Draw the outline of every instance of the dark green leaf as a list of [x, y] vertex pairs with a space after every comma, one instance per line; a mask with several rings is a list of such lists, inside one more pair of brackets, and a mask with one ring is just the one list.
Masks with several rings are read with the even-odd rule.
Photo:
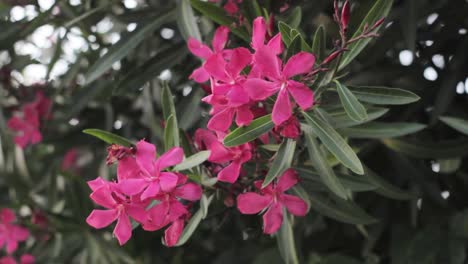
[[366, 166], [365, 171], [365, 177], [373, 184], [378, 187], [378, 191], [377, 189], [376, 192], [382, 195], [393, 199], [402, 200], [406, 200], [413, 199], [414, 197], [411, 193], [393, 185], [388, 182], [379, 176], [374, 172], [368, 168]]
[[447, 125], [451, 127], [459, 132], [463, 134], [468, 135], [468, 121], [463, 119], [457, 118], [455, 117], [443, 116], [439, 118], [439, 119]]
[[199, 41], [202, 41], [200, 31], [198, 27], [196, 18], [194, 15], [192, 8], [190, 4], [190, 0], [181, 0], [177, 7], [177, 24], [180, 31], [185, 40], [188, 41], [189, 37], [193, 37]]
[[361, 125], [347, 128], [343, 128], [339, 130], [342, 134], [348, 137], [355, 138], [389, 138], [398, 137], [406, 135], [415, 133], [424, 129], [426, 125], [416, 123], [396, 122], [392, 123], [374, 122], [370, 122]]
[[420, 97], [413, 93], [409, 91], [401, 89], [395, 88], [382, 87], [372, 86], [362, 86], [358, 87], [354, 86], [347, 87], [352, 91], [355, 96], [361, 101], [379, 105], [398, 105], [407, 104], [418, 101]]
[[321, 25], [320, 25], [315, 32], [312, 45], [311, 52], [315, 55], [317, 60], [320, 61], [322, 60], [325, 54], [326, 41], [326, 37], [325, 28]]
[[115, 134], [105, 131], [98, 129], [86, 129], [82, 132], [93, 136], [94, 136], [109, 144], [115, 144], [127, 147], [131, 147], [134, 143], [129, 140], [125, 138]]
[[[333, 123], [332, 124], [334, 128], [352, 127], [360, 124], [374, 120], [379, 118], [388, 112], [389, 110], [388, 108], [374, 107], [370, 106], [368, 107], [367, 108], [367, 114], [368, 116], [366, 120], [358, 122], [353, 120], [349, 117], [344, 109], [345, 108], [338, 109], [332, 110], [334, 111], [327, 112], [329, 117], [331, 118]], [[322, 110], [324, 109], [317, 108], [317, 110]]]
[[317, 135], [326, 148], [344, 165], [349, 168], [353, 171], [358, 174], [363, 174], [364, 172], [362, 165], [359, 159], [356, 154], [353, 150], [347, 143], [331, 126], [320, 119], [313, 114], [303, 112], [303, 115], [315, 135]]
[[335, 81], [340, 100], [344, 108], [348, 115], [352, 120], [360, 122], [365, 120], [368, 118], [366, 110], [363, 105], [359, 102], [352, 92], [344, 85], [337, 81]]
[[290, 223], [289, 216], [286, 210], [284, 210], [283, 215], [283, 221], [280, 229], [277, 234], [277, 242], [280, 253], [283, 259], [285, 264], [299, 264], [299, 261], [296, 249], [292, 224]]
[[305, 131], [305, 137], [309, 154], [309, 157], [313, 165], [319, 173], [323, 183], [325, 185], [334, 193], [338, 196], [344, 199], [348, 199], [348, 193], [341, 183], [338, 179], [334, 172], [327, 162], [326, 158], [323, 152], [321, 151], [317, 141], [314, 135], [308, 131]]
[[448, 140], [436, 142], [430, 141], [405, 140], [403, 139], [383, 139], [382, 141], [386, 146], [395, 151], [403, 153], [413, 157], [427, 159], [448, 159], [452, 158], [461, 157], [468, 155], [468, 140], [464, 139], [456, 140]]
[[208, 198], [205, 198], [207, 197], [201, 199], [200, 209], [193, 215], [187, 225], [182, 232], [182, 233], [176, 245], [176, 246], [180, 246], [184, 245], [193, 234], [202, 220], [206, 217], [208, 207], [214, 197], [213, 195]]
[[252, 121], [250, 125], [244, 127], [240, 127], [236, 129], [227, 135], [224, 139], [224, 145], [230, 147], [240, 145], [251, 141], [271, 130], [275, 126], [271, 119], [271, 115], [267, 115], [256, 119]]
[[211, 151], [207, 150], [205, 151], [201, 151], [187, 158], [181, 163], [175, 166], [174, 169], [176, 171], [180, 171], [190, 169], [199, 165], [206, 161], [209, 157], [210, 156], [210, 152]]
[[284, 140], [279, 149], [274, 160], [271, 165], [269, 170], [262, 185], [262, 189], [263, 188], [270, 184], [273, 180], [280, 176], [284, 171], [290, 168], [293, 159], [296, 146], [296, 141], [289, 139]]

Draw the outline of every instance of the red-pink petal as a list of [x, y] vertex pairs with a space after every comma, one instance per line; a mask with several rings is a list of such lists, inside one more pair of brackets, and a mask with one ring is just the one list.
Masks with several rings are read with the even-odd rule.
[[276, 187], [276, 188], [279, 192], [283, 192], [289, 189], [293, 186], [297, 184], [299, 180], [297, 172], [293, 169], [287, 169], [283, 174], [278, 180]]
[[111, 194], [111, 192], [108, 186], [104, 186], [102, 187], [97, 189], [91, 193], [90, 198], [97, 204], [109, 209], [113, 208], [116, 204], [116, 203]]
[[307, 86], [302, 83], [290, 80], [289, 82], [288, 80], [288, 86], [287, 88], [289, 92], [292, 96], [297, 104], [304, 110], [308, 109], [309, 108], [313, 105], [314, 101], [314, 95], [313, 91], [308, 88]]
[[290, 78], [297, 75], [304, 74], [310, 72], [315, 62], [315, 58], [313, 54], [305, 52], [299, 52], [291, 57], [287, 62], [285, 66], [284, 65], [283, 73], [286, 78]]
[[210, 76], [208, 72], [205, 70], [203, 66], [201, 66], [193, 71], [189, 78], [195, 80], [195, 82], [199, 83], [203, 83], [209, 80]]
[[92, 191], [94, 191], [106, 185], [107, 185], [107, 183], [103, 178], [99, 177], [95, 179], [87, 182], [88, 185]]
[[280, 201], [287, 209], [291, 214], [298, 216], [303, 216], [307, 214], [307, 207], [308, 207], [305, 201], [298, 197], [291, 195], [286, 194], [282, 194], [280, 197]]
[[141, 196], [141, 200], [145, 200], [156, 195], [160, 192], [160, 185], [157, 181], [153, 181], [148, 184], [146, 189], [142, 192]]
[[233, 162], [219, 172], [217, 176], [218, 180], [224, 182], [233, 183], [238, 179], [240, 172], [241, 164], [238, 162], [237, 161], [233, 161]]
[[129, 217], [125, 214], [121, 214], [118, 218], [116, 226], [113, 233], [119, 242], [121, 246], [125, 244], [131, 237], [132, 233], [132, 228], [131, 223]]
[[184, 219], [180, 219], [175, 221], [165, 230], [165, 234], [164, 238], [166, 246], [171, 247], [176, 245], [184, 228]]
[[213, 54], [210, 48], [203, 44], [199, 41], [194, 38], [189, 38], [188, 43], [188, 49], [195, 55], [201, 58], [206, 60], [207, 59]]
[[265, 21], [263, 17], [257, 17], [253, 22], [253, 30], [252, 41], [251, 45], [254, 50], [256, 50], [264, 46], [266, 30], [266, 25]]
[[224, 110], [219, 112], [212, 117], [209, 121], [207, 125], [208, 129], [215, 131], [223, 131], [221, 132], [227, 131], [232, 123], [234, 112], [231, 108], [227, 108]]
[[143, 223], [147, 221], [147, 213], [144, 208], [134, 205], [127, 205], [125, 208], [126, 213], [136, 221], [140, 223]]
[[175, 188], [177, 184], [178, 178], [177, 174], [168, 172], [162, 172], [160, 176], [159, 183], [162, 191], [166, 192], [170, 192]]
[[224, 26], [221, 26], [216, 29], [212, 42], [213, 49], [215, 52], [219, 52], [224, 49], [228, 39], [228, 35], [230, 31], [228, 27]]
[[230, 82], [230, 79], [225, 70], [226, 68], [226, 62], [222, 55], [223, 54], [215, 54], [208, 59], [203, 66], [207, 73], [215, 79], [218, 80], [225, 82]]
[[136, 178], [140, 177], [141, 173], [141, 170], [139, 165], [137, 164], [136, 159], [130, 156], [127, 156], [119, 160], [117, 167], [117, 176], [119, 181], [126, 179]]
[[245, 126], [249, 125], [252, 121], [254, 117], [254, 116], [248, 105], [243, 105], [245, 106], [238, 107], [236, 113], [236, 124], [239, 126]]
[[15, 240], [7, 240], [6, 243], [6, 252], [9, 254], [11, 254], [16, 251], [16, 250], [18, 246], [18, 242]]
[[184, 153], [182, 148], [178, 147], [173, 147], [162, 155], [161, 155], [157, 161], [157, 169], [160, 170], [176, 165], [182, 162], [184, 157]]
[[0, 212], [0, 218], [2, 223], [10, 223], [16, 220], [16, 216], [13, 210], [8, 208], [2, 208]]
[[100, 229], [106, 227], [116, 220], [118, 216], [118, 212], [114, 209], [110, 210], [98, 210], [96, 209], [91, 212], [91, 214], [87, 217], [86, 221], [89, 225], [97, 229]]
[[126, 179], [119, 181], [118, 185], [120, 190], [125, 194], [131, 196], [141, 193], [148, 185], [148, 181], [144, 179], [139, 178], [133, 178], [129, 179]]
[[167, 202], [163, 201], [155, 206], [148, 210], [149, 221], [145, 223], [143, 223], [143, 229], [147, 231], [154, 231], [159, 229], [163, 227], [164, 226], [169, 212], [170, 206], [169, 202]]
[[26, 241], [29, 236], [30, 235], [29, 230], [23, 227], [19, 226], [11, 226], [12, 236], [15, 240], [20, 241]]
[[263, 196], [259, 194], [251, 192], [246, 192], [248, 193], [239, 194], [237, 197], [237, 206], [239, 210], [242, 214], [257, 214], [268, 206], [272, 200], [272, 198], [268, 196]]
[[280, 66], [281, 61], [279, 59], [275, 54], [273, 50], [272, 50], [267, 47], [263, 47], [263, 48], [258, 49], [254, 56], [254, 62], [259, 68], [263, 75], [271, 79], [280, 79], [281, 74], [280, 71]]
[[152, 144], [143, 140], [140, 140], [136, 145], [136, 153], [135, 155], [137, 164], [138, 164], [141, 169], [146, 171], [150, 175], [154, 173], [155, 169], [154, 166], [154, 162], [156, 155], [156, 147]]
[[227, 69], [229, 73], [233, 78], [237, 77], [244, 68], [251, 63], [252, 59], [252, 56], [249, 50], [245, 48], [241, 47], [233, 50], [231, 57], [231, 59], [227, 65]]
[[244, 86], [251, 99], [259, 101], [264, 100], [276, 92], [279, 88], [277, 84], [273, 82], [268, 81], [258, 78], [250, 78], [245, 81]]
[[200, 200], [200, 199], [202, 195], [202, 190], [200, 186], [194, 183], [187, 183], [177, 188], [174, 193], [175, 195], [176, 196], [185, 200], [191, 201], [195, 201]]
[[272, 115], [272, 120], [276, 126], [281, 124], [285, 121], [289, 119], [292, 115], [291, 103], [289, 97], [287, 89], [283, 88], [282, 88], [278, 94], [278, 96], [273, 108]]
[[20, 118], [16, 116], [14, 116], [10, 118], [7, 123], [8, 128], [15, 131], [20, 131], [26, 129], [28, 126], [26, 122]]
[[20, 264], [33, 264], [35, 263], [35, 259], [34, 256], [33, 256], [29, 254], [25, 254], [20, 257]]
[[282, 206], [278, 203], [273, 203], [267, 211], [263, 216], [263, 230], [265, 234], [272, 234], [278, 231], [278, 230], [281, 226], [283, 219], [283, 211]]
[[283, 53], [284, 47], [282, 40], [281, 33], [277, 33], [273, 38], [271, 38], [267, 45], [267, 47], [271, 49], [276, 55]]

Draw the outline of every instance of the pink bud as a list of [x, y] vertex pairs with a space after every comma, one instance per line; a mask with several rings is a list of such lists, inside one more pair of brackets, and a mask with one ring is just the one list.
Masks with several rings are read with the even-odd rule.
[[373, 30], [381, 25], [382, 25], [385, 20], [385, 17], [384, 17], [380, 19], [372, 26], [371, 30]]
[[322, 64], [326, 64], [334, 60], [337, 56], [343, 52], [343, 49], [341, 49], [336, 51], [331, 54], [326, 58], [324, 60], [322, 63]]
[[345, 31], [347, 28], [349, 22], [350, 14], [350, 5], [348, 0], [344, 3], [342, 10], [341, 17], [341, 25], [343, 30]]

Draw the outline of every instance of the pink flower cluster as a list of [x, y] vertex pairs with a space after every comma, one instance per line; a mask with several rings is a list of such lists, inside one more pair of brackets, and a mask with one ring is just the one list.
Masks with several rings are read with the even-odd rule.
[[[3, 208], [0, 212], [0, 248], [5, 247], [7, 256], [0, 258], [0, 264], [11, 264], [9, 263], [15, 264], [17, 263], [12, 254], [17, 250], [19, 242], [23, 242], [27, 240], [30, 235], [29, 231], [25, 228], [16, 224], [16, 216], [13, 210], [7, 208]], [[28, 254], [21, 256], [20, 264], [30, 264], [34, 263], [34, 257]]]
[[167, 246], [175, 246], [183, 230], [186, 221], [190, 216], [189, 208], [191, 202], [199, 200], [203, 192], [199, 185], [187, 182], [187, 176], [176, 172], [167, 171], [167, 169], [182, 162], [184, 155], [182, 148], [174, 147], [156, 159], [156, 149], [154, 145], [142, 140], [137, 143], [135, 147], [131, 149], [113, 145], [109, 150], [108, 164], [117, 160], [117, 182], [112, 182], [99, 178], [87, 183], [92, 191], [90, 197], [97, 204], [107, 209], [104, 210], [93, 210], [87, 219], [87, 223], [95, 228], [103, 228], [117, 220], [113, 233], [121, 245], [125, 244], [131, 237], [132, 229], [131, 219], [141, 224], [144, 230], [153, 231], [166, 227], [164, 241]]
[[38, 91], [35, 98], [32, 102], [24, 104], [21, 109], [12, 117], [8, 121], [7, 125], [11, 130], [17, 132], [14, 138], [14, 142], [19, 146], [23, 148], [30, 144], [35, 144], [39, 143], [42, 139], [42, 135], [40, 131], [40, 121], [51, 117], [49, 112], [51, 105], [51, 101], [44, 95], [42, 91]]

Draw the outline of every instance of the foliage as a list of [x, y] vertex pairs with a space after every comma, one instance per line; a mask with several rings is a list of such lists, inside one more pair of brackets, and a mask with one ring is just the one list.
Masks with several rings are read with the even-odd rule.
[[[0, 93], [0, 181], [2, 208], [11, 208], [18, 216], [15, 223], [28, 228], [31, 235], [13, 255], [17, 259], [26, 254], [32, 254], [38, 263], [330, 263], [465, 263], [468, 238], [468, 200], [465, 193], [468, 186], [468, 123], [466, 70], [468, 66], [467, 1], [419, 0], [354, 0], [346, 3], [320, 0], [306, 1], [277, 1], [263, 0], [241, 1], [160, 0], [124, 1], [34, 1], [8, 0], [0, 3]], [[210, 106], [200, 100], [211, 90], [209, 82], [196, 83], [190, 74], [207, 61], [191, 54], [187, 46], [191, 38], [207, 44], [217, 37], [214, 31], [225, 25], [230, 31], [228, 49], [243, 47], [253, 50], [252, 23], [258, 17], [265, 17], [270, 38], [280, 32], [285, 51], [280, 56], [284, 63], [298, 54], [311, 53], [315, 55], [314, 69], [287, 81], [302, 81], [314, 94], [314, 105], [309, 108], [293, 107], [294, 121], [287, 121], [287, 126], [298, 128], [297, 136], [285, 135], [286, 125], [277, 123], [272, 108], [279, 96], [270, 94], [262, 103], [266, 112], [257, 116], [247, 125], [231, 124], [220, 145], [228, 150], [254, 153], [249, 161], [241, 161], [241, 177], [234, 185], [215, 176], [227, 163], [217, 161], [208, 147], [202, 148], [210, 136], [197, 129], [210, 127]], [[106, 151], [110, 144], [120, 145], [132, 152], [141, 138], [155, 144], [159, 155], [176, 147], [182, 147], [185, 159], [167, 171], [182, 173], [203, 189], [203, 196], [189, 208], [191, 214], [175, 247], [166, 247], [163, 231], [146, 232], [134, 221], [132, 238], [122, 248], [111, 235], [112, 228], [94, 229], [84, 221], [94, 207], [87, 182], [98, 177], [114, 181], [117, 167], [105, 165], [111, 161]], [[275, 186], [292, 167], [301, 181], [284, 193], [304, 200], [309, 210], [304, 217], [294, 216], [281, 208], [281, 228], [272, 235], [262, 234], [261, 214], [270, 210], [267, 206], [253, 215], [240, 214], [239, 195], [269, 196], [261, 188]], [[42, 142], [20, 148], [9, 120], [22, 112], [26, 127], [38, 121]], [[42, 91], [52, 102], [51, 109], [42, 114], [37, 91]], [[38, 131], [28, 130], [31, 142]], [[238, 75], [247, 75], [251, 69], [247, 67]], [[28, 112], [29, 107], [36, 109], [39, 116]], [[0, 257], [8, 254], [2, 249]]]

